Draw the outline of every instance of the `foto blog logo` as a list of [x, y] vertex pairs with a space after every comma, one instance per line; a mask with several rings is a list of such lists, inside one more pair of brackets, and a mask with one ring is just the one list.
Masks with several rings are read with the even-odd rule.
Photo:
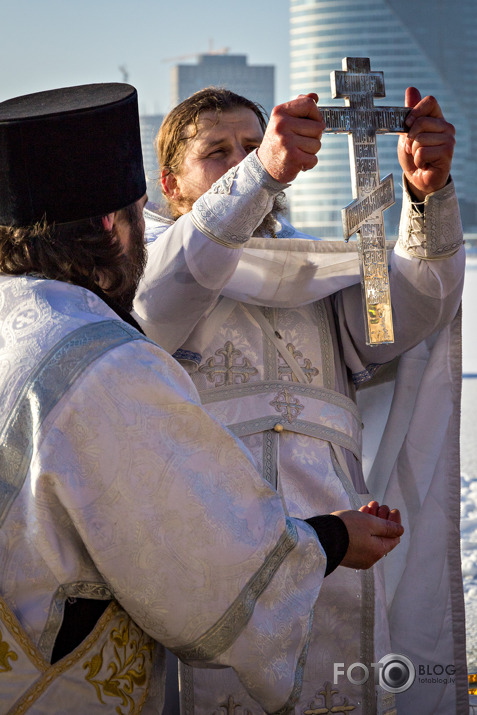
[[355, 685], [362, 685], [370, 678], [370, 668], [373, 673], [375, 682], [385, 690], [392, 693], [400, 693], [409, 689], [414, 682], [416, 675], [416, 670], [411, 660], [407, 657], [403, 655], [390, 653], [383, 657], [376, 663], [372, 663], [369, 667], [362, 663], [358, 662], [353, 663], [345, 670], [344, 663], [334, 663], [334, 685], [338, 685], [338, 677], [346, 676], [349, 682]]

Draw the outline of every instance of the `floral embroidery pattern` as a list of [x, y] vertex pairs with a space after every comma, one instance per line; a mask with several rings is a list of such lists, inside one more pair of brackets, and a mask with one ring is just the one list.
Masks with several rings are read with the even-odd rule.
[[103, 696], [120, 698], [122, 703], [115, 708], [118, 715], [124, 715], [133, 713], [136, 705], [132, 696], [135, 687], [145, 687], [147, 680], [148, 672], [147, 665], [152, 661], [153, 641], [145, 634], [135, 627], [131, 621], [122, 618], [118, 628], [113, 628], [108, 639], [113, 643], [115, 659], [111, 661], [107, 667], [108, 677], [102, 679], [98, 678], [103, 667], [103, 655], [104, 645], [100, 652], [93, 656], [91, 660], [85, 663], [83, 667], [90, 670], [85, 677], [95, 688], [100, 702], [104, 704]]
[[13, 661], [18, 659], [18, 655], [12, 650], [10, 650], [10, 646], [7, 641], [4, 641], [1, 630], [0, 631], [0, 673], [10, 671], [12, 670], [12, 666], [8, 659]]

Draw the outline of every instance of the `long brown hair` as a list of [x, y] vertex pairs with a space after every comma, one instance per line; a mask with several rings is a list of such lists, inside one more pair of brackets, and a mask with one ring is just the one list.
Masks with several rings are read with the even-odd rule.
[[[71, 283], [95, 291], [100, 282], [106, 286], [105, 290], [110, 297], [123, 303], [125, 294], [131, 293], [131, 273], [142, 271], [143, 266], [135, 267], [135, 258], [124, 254], [123, 249], [114, 232], [103, 228], [101, 216], [64, 224], [50, 224], [44, 221], [25, 227], [0, 226], [0, 273], [12, 275], [36, 275], [46, 278]], [[117, 220], [126, 220], [132, 229], [138, 222], [138, 208], [135, 203], [117, 212]]]
[[[176, 174], [180, 169], [186, 149], [186, 141], [196, 135], [198, 122], [201, 114], [208, 111], [213, 111], [219, 114], [227, 111], [231, 111], [239, 107], [244, 107], [254, 112], [258, 119], [262, 130], [264, 133], [267, 125], [265, 110], [258, 104], [227, 89], [215, 87], [208, 87], [195, 93], [175, 107], [164, 119], [155, 141], [155, 147], [160, 168]], [[184, 131], [192, 126], [196, 130], [191, 133]]]

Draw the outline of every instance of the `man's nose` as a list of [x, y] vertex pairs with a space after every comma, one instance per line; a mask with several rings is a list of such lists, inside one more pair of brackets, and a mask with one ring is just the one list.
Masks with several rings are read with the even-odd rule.
[[247, 152], [243, 146], [239, 144], [235, 146], [229, 158], [229, 169], [237, 165], [247, 156]]

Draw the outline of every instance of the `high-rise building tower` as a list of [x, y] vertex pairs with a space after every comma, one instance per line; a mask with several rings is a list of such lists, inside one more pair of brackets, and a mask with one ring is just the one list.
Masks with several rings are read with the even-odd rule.
[[273, 65], [248, 65], [246, 55], [238, 55], [214, 53], [196, 55], [198, 60], [196, 64], [178, 64], [171, 69], [171, 101], [174, 106], [188, 97], [195, 92], [209, 86], [225, 87], [258, 103], [270, 114], [274, 106], [274, 73], [275, 69]]
[[[375, 104], [403, 106], [405, 89], [412, 84], [424, 95], [436, 96], [448, 121], [455, 125], [457, 138], [452, 171], [460, 201], [464, 229], [469, 232], [477, 232], [477, 113], [474, 106], [477, 92], [477, 0], [455, 0], [451, 3], [440, 0], [291, 0], [291, 96], [316, 90], [322, 105], [344, 106], [344, 99], [331, 100], [330, 71], [341, 69], [342, 57], [370, 57], [372, 71], [384, 71], [386, 98], [375, 100]], [[343, 135], [324, 135], [316, 169], [301, 175], [294, 183], [291, 192], [291, 218], [296, 227], [311, 234], [328, 238], [339, 238], [342, 234], [340, 210], [352, 200], [349, 166], [348, 143]], [[400, 198], [401, 171], [396, 156], [397, 137], [379, 136], [378, 141], [379, 164], [381, 177], [392, 172], [395, 180], [396, 198]], [[399, 219], [398, 205], [385, 212], [387, 236], [395, 235]]]
[[157, 159], [154, 144], [155, 139], [165, 115], [142, 115], [140, 118], [140, 128], [142, 149], [144, 168], [146, 176], [147, 190], [149, 199], [157, 203], [161, 203], [161, 192], [158, 183], [159, 173]]

